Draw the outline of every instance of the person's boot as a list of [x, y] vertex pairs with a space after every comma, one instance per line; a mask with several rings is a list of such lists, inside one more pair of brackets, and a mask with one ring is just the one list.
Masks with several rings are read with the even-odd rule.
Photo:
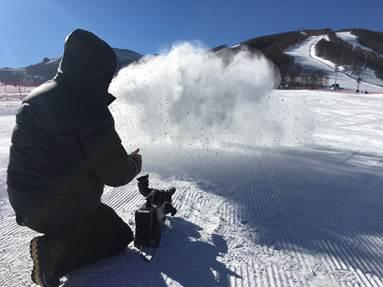
[[60, 250], [52, 245], [54, 244], [50, 244], [49, 239], [45, 236], [40, 236], [32, 239], [30, 243], [30, 254], [33, 261], [33, 267], [31, 277], [32, 281], [36, 284], [45, 287], [56, 287], [60, 285], [60, 280], [58, 272], [57, 267], [60, 263]]

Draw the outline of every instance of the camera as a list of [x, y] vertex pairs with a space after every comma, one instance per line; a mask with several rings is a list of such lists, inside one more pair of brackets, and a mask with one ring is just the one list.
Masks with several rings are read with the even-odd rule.
[[165, 223], [167, 213], [168, 214], [175, 215], [177, 211], [172, 204], [172, 196], [176, 190], [174, 187], [164, 190], [149, 188], [149, 175], [145, 175], [137, 178], [139, 191], [146, 199], [145, 204], [135, 212], [135, 236], [134, 245], [141, 250], [144, 247], [158, 247], [161, 239], [161, 225]]

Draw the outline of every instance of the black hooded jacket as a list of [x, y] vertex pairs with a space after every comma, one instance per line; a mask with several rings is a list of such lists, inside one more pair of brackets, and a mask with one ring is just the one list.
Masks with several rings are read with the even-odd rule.
[[64, 54], [55, 78], [38, 87], [25, 98], [16, 116], [16, 125], [13, 131], [7, 178], [9, 200], [17, 214], [29, 219], [44, 222], [63, 222], [72, 220], [93, 210], [100, 205], [104, 185], [119, 186], [126, 184], [134, 178], [141, 170], [140, 156], [127, 154], [114, 127], [114, 120], [107, 106], [116, 98], [107, 92], [109, 84], [114, 74], [116, 66], [116, 56], [109, 45], [90, 32], [78, 29], [68, 36], [65, 42]]

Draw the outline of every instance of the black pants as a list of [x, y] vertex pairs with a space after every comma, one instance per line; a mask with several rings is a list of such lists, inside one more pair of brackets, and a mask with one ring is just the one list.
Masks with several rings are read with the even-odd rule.
[[43, 233], [45, 238], [52, 244], [46, 245], [52, 249], [56, 249], [61, 254], [56, 254], [61, 259], [58, 268], [58, 273], [60, 277], [70, 272], [104, 258], [116, 255], [120, 252], [124, 250], [133, 239], [133, 233], [129, 227], [116, 213], [113, 209], [103, 203], [97, 210], [90, 214], [73, 222], [58, 224], [45, 223], [32, 221], [17, 215], [16, 218], [18, 224], [28, 227], [38, 232]]

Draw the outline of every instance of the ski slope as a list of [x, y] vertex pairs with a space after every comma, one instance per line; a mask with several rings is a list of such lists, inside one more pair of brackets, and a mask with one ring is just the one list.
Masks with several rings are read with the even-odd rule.
[[[350, 44], [355, 48], [359, 48], [365, 51], [369, 52], [373, 52], [377, 54], [375, 51], [359, 43], [358, 39], [357, 41], [357, 36], [353, 35], [350, 31], [345, 31], [343, 32], [338, 32], [336, 33], [337, 37], [341, 38], [344, 42], [346, 42]], [[368, 68], [364, 70], [363, 70], [361, 74], [361, 77], [367, 82], [381, 86], [383, 86], [383, 80], [379, 78], [377, 78], [373, 70], [372, 70]]]
[[[203, 147], [178, 148], [150, 145], [142, 147], [145, 172], [149, 172], [152, 186], [162, 188], [174, 185], [177, 189], [174, 202], [179, 211], [176, 217], [170, 219], [163, 233], [161, 245], [153, 261], [146, 264], [132, 246], [118, 256], [104, 260], [69, 275], [64, 287], [139, 286], [151, 287], [174, 286], [270, 286], [274, 287], [289, 286], [383, 286], [383, 190], [383, 163], [382, 159], [383, 133], [383, 95], [355, 95], [332, 92], [304, 91], [273, 91], [272, 96], [282, 100], [287, 107], [298, 107], [312, 116], [315, 122], [311, 132], [311, 142], [300, 145], [274, 147], [247, 145], [228, 145], [220, 148]], [[0, 286], [31, 286], [30, 279], [31, 262], [28, 249], [29, 240], [37, 234], [16, 225], [14, 215], [6, 199], [5, 181], [9, 142], [14, 118], [2, 104], [0, 110], [5, 112], [0, 117], [0, 177], [1, 181], [0, 220]], [[106, 188], [103, 200], [116, 209], [120, 216], [133, 227], [133, 214], [143, 201], [134, 183], [120, 188]]]
[[357, 37], [357, 36], [352, 34], [351, 31], [346, 31], [342, 32], [338, 32], [337, 31], [336, 36], [340, 38], [345, 42], [349, 43], [350, 44], [355, 48], [360, 48], [369, 52], [374, 52], [373, 50], [369, 48], [364, 46], [358, 42]]
[[[317, 56], [315, 49], [315, 45], [323, 38], [329, 40], [324, 36], [311, 36], [306, 41], [288, 49], [285, 53], [295, 58], [296, 62], [309, 69], [320, 70], [328, 74], [329, 80], [329, 85], [334, 84], [335, 80], [342, 88], [356, 91], [357, 85], [356, 80], [349, 75], [346, 74], [343, 67], [339, 67], [340, 72], [336, 73], [335, 70], [336, 65], [330, 61]], [[381, 85], [383, 81], [375, 76], [372, 70], [366, 70], [361, 76], [364, 81], [360, 85], [360, 91], [367, 91], [370, 93], [379, 92], [383, 92], [383, 87]]]

